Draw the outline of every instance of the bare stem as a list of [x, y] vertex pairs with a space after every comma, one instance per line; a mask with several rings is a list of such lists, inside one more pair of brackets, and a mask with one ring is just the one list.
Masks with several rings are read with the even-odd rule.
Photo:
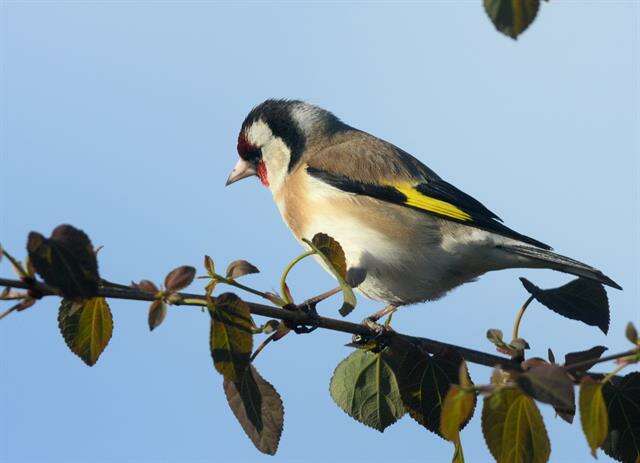
[[313, 297], [308, 299], [302, 303], [297, 305], [301, 307], [306, 306], [311, 306], [320, 302], [336, 294], [341, 291], [341, 287], [337, 287]]
[[277, 333], [277, 331], [267, 337], [255, 350], [251, 356], [250, 361], [253, 361], [266, 346], [271, 342], [272, 342]]
[[286, 279], [289, 273], [296, 264], [305, 258], [316, 253], [313, 249], [305, 252], [294, 259], [290, 262], [284, 270], [281, 279], [280, 283], [281, 291], [282, 296], [287, 304], [294, 303], [290, 299], [287, 293], [286, 288]]
[[2, 255], [3, 255], [9, 260], [20, 277], [24, 278], [28, 277], [19, 261], [16, 259], [4, 249], [0, 248], [1, 252], [2, 250]]
[[[272, 297], [265, 293], [261, 291], [251, 288], [240, 283], [233, 279], [223, 278], [225, 277], [218, 276], [218, 280], [219, 282], [233, 286], [242, 290], [258, 296], [272, 302]], [[284, 305], [286, 304], [281, 304]]]
[[533, 296], [530, 296], [525, 302], [519, 310], [514, 323], [512, 335], [512, 340], [519, 338], [519, 328], [524, 314], [527, 308], [534, 298]]
[[16, 310], [19, 305], [18, 303], [10, 308], [0, 313], [0, 320], [2, 319], [11, 313]]

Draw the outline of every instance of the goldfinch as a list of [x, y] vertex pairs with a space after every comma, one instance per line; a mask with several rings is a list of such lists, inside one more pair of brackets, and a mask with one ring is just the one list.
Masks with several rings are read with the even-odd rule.
[[622, 288], [600, 271], [588, 265], [552, 252], [550, 246], [503, 226], [501, 219], [479, 202], [443, 179], [413, 156], [388, 142], [346, 124], [330, 112], [316, 106], [297, 100], [267, 100], [252, 109], [241, 126], [237, 146], [239, 158], [227, 180], [226, 185], [256, 175], [271, 192], [282, 217], [297, 239], [311, 239], [316, 233], [325, 233], [338, 241], [344, 250], [348, 269], [362, 275], [357, 289], [368, 298], [386, 303], [392, 310], [405, 305], [438, 299], [451, 290], [490, 271], [512, 268], [547, 268], [591, 279], [615, 288]]

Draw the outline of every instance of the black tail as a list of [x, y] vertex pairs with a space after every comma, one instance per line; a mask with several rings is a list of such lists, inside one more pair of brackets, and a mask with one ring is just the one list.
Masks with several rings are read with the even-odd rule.
[[599, 270], [576, 260], [560, 255], [548, 250], [535, 247], [520, 245], [500, 245], [499, 248], [511, 253], [537, 261], [552, 269], [597, 281], [605, 285], [618, 289], [623, 289], [614, 281], [605, 275]]

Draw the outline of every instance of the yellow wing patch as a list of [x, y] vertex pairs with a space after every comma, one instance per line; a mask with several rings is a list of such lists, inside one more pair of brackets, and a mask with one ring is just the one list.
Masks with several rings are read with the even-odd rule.
[[406, 196], [406, 200], [404, 204], [437, 214], [463, 221], [471, 221], [472, 217], [467, 213], [450, 203], [424, 195], [415, 189], [413, 185], [407, 183], [405, 184], [391, 184], [394, 188]]

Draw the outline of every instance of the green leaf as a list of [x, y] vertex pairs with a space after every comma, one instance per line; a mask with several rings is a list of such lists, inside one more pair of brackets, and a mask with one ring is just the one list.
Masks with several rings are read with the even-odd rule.
[[239, 381], [234, 382], [225, 378], [223, 386], [228, 403], [236, 418], [245, 432], [257, 449], [266, 454], [272, 455], [276, 453], [282, 432], [284, 420], [284, 410], [282, 400], [280, 396], [273, 386], [261, 377], [252, 364], [242, 374]]
[[342, 248], [338, 242], [329, 236], [323, 233], [318, 233], [313, 237], [312, 242], [314, 249], [323, 255], [335, 271], [342, 279], [346, 279], [347, 274], [345, 254]]
[[514, 39], [516, 39], [534, 20], [537, 14], [539, 7], [539, 0], [484, 0], [484, 8], [497, 30]]
[[[390, 351], [394, 357], [393, 364], [400, 389], [401, 396], [404, 404], [411, 417], [430, 431], [440, 435], [441, 413], [443, 403], [448, 391], [452, 384], [458, 382], [460, 368], [463, 361], [459, 354], [454, 351], [444, 351], [440, 354], [430, 355], [414, 344], [395, 336], [389, 341]], [[466, 425], [466, 420], [461, 426]]]
[[396, 378], [390, 364], [389, 356], [383, 351], [378, 353], [362, 350], [356, 350], [340, 363], [335, 370], [330, 385], [330, 394], [336, 404], [349, 415], [358, 421], [381, 432], [402, 417], [405, 413]]
[[482, 427], [484, 438], [491, 453], [498, 463], [544, 463], [548, 461], [550, 453], [550, 445], [545, 426], [539, 411], [533, 400], [516, 388], [504, 388], [497, 391], [483, 400], [482, 421]]
[[90, 367], [95, 364], [111, 338], [113, 330], [113, 321], [111, 311], [104, 297], [94, 297], [77, 303], [67, 299], [62, 300], [58, 316], [58, 323], [60, 331], [68, 347]]
[[474, 411], [476, 400], [475, 393], [463, 390], [456, 384], [450, 386], [443, 403], [440, 419], [440, 434], [446, 439], [455, 443], [459, 441], [459, 432], [463, 425], [471, 419]]
[[246, 303], [233, 293], [224, 293], [218, 297], [213, 305], [209, 310], [211, 317], [210, 344], [211, 354], [217, 371], [230, 381], [239, 381], [250, 362], [250, 357], [253, 347], [253, 329], [254, 325], [249, 308]]
[[609, 432], [602, 447], [605, 453], [618, 461], [635, 463], [640, 456], [640, 372], [632, 372], [621, 378], [614, 377], [602, 387], [602, 392], [608, 413], [609, 427]]
[[543, 290], [524, 278], [520, 278], [524, 287], [537, 301], [551, 310], [565, 317], [583, 322], [591, 326], [597, 326], [606, 334], [609, 327], [610, 313], [608, 300], [606, 292], [602, 284], [585, 278], [578, 278], [558, 288]]
[[584, 378], [580, 384], [579, 403], [581, 424], [588, 443], [591, 450], [591, 454], [596, 458], [596, 451], [603, 443], [607, 435], [609, 426], [608, 421], [607, 409], [602, 392], [602, 384], [594, 381], [590, 378]]
[[545, 363], [541, 363], [531, 368], [517, 377], [516, 381], [519, 387], [526, 393], [537, 400], [552, 405], [557, 411], [573, 416], [575, 413], [575, 403], [574, 386], [571, 379], [563, 368], [559, 366]]
[[27, 248], [29, 259], [35, 269], [46, 283], [59, 289], [66, 298], [88, 297], [95, 296], [100, 281], [96, 256], [90, 240], [84, 232], [69, 225], [60, 225], [54, 229], [50, 238], [46, 238], [37, 232], [31, 232], [28, 237]]
[[318, 233], [313, 237], [312, 241], [302, 240], [307, 244], [315, 251], [316, 251], [327, 267], [338, 281], [343, 293], [343, 304], [339, 312], [343, 316], [348, 315], [355, 307], [356, 303], [356, 299], [352, 289], [346, 280], [347, 275], [345, 255], [339, 243], [328, 235], [322, 233]]

